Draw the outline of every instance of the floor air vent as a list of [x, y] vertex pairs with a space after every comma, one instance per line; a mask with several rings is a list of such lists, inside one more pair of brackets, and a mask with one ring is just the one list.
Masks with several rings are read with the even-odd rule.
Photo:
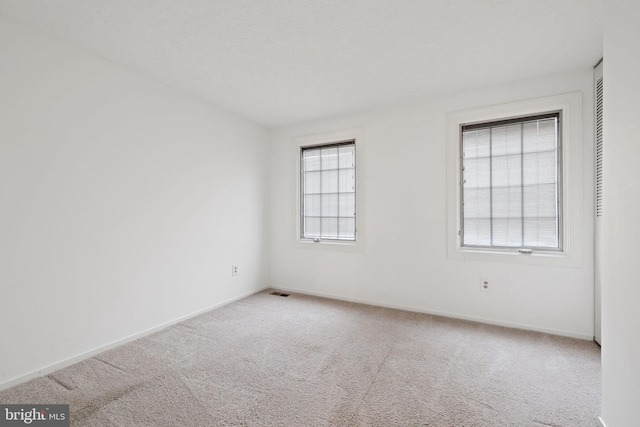
[[271, 291], [270, 295], [275, 295], [284, 297], [288, 297], [289, 295], [289, 294], [276, 291], [272, 292]]

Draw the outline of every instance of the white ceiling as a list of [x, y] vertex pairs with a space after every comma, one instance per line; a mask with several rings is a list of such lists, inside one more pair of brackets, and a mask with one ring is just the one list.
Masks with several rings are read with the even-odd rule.
[[80, 48], [185, 91], [261, 124], [271, 127], [322, 117], [415, 101], [431, 96], [593, 65], [602, 56], [602, 28], [603, 0], [182, 0], [0, 0], [0, 14]]

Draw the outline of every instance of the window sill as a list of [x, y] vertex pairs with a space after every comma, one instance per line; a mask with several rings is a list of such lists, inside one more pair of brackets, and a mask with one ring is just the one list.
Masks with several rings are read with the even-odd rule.
[[521, 253], [517, 250], [495, 249], [467, 248], [458, 247], [450, 254], [451, 258], [462, 259], [466, 261], [477, 261], [500, 262], [514, 263], [536, 265], [542, 265], [564, 267], [577, 267], [580, 265], [579, 260], [568, 252], [564, 251], [550, 252], [552, 251], [533, 251], [530, 253]]
[[326, 250], [335, 251], [362, 252], [362, 243], [358, 241], [323, 240], [316, 242], [312, 239], [299, 239], [294, 242], [294, 247], [309, 250]]

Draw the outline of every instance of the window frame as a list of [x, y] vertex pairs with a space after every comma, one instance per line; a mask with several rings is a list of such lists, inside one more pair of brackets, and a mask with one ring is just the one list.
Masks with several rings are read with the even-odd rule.
[[[357, 200], [355, 200], [357, 193], [357, 188], [355, 178], [357, 167], [355, 159], [356, 157], [356, 143], [355, 139], [347, 139], [349, 140], [331, 142], [315, 145], [306, 145], [300, 146], [299, 156], [300, 154], [300, 174], [299, 178], [300, 182], [300, 188], [299, 223], [300, 227], [299, 234], [301, 240], [311, 240], [315, 243], [319, 243], [323, 241], [335, 242], [352, 243], [357, 241], [357, 226], [354, 224], [354, 234], [353, 239], [347, 238], [342, 239], [338, 238], [309, 237], [304, 234], [305, 220], [305, 201], [304, 197], [306, 197], [304, 176], [305, 172], [303, 164], [304, 151], [311, 150], [344, 146], [353, 146], [353, 152], [354, 194], [354, 223], [357, 217]], [[341, 168], [338, 165], [338, 175]], [[320, 196], [327, 194], [321, 192]], [[338, 192], [338, 200], [340, 194]], [[325, 217], [321, 216], [321, 220]]]
[[[295, 183], [294, 187], [295, 213], [293, 247], [299, 249], [322, 250], [356, 252], [364, 252], [364, 240], [363, 190], [363, 183], [359, 178], [363, 173], [364, 168], [363, 163], [364, 141], [362, 128], [351, 128], [308, 135], [292, 137], [292, 153], [295, 167], [292, 178]], [[318, 146], [331, 145], [352, 140], [355, 145], [355, 185], [356, 189], [355, 196], [356, 209], [355, 222], [355, 240], [344, 240], [322, 239], [317, 242], [310, 238], [302, 237], [302, 200], [301, 157], [302, 149]]]
[[[459, 157], [460, 205], [459, 212], [460, 218], [459, 222], [460, 242], [461, 247], [466, 248], [482, 250], [515, 251], [528, 254], [528, 251], [545, 252], [562, 252], [564, 240], [563, 231], [563, 149], [562, 137], [563, 115], [561, 110], [540, 112], [533, 115], [528, 115], [512, 117], [505, 117], [494, 120], [490, 120], [468, 123], [460, 123], [459, 128]], [[540, 120], [553, 117], [557, 119], [558, 126], [557, 133], [557, 156], [556, 165], [557, 169], [556, 178], [556, 186], [557, 222], [558, 232], [557, 236], [558, 242], [558, 247], [539, 247], [528, 245], [519, 246], [481, 245], [464, 244], [464, 231], [465, 227], [464, 220], [464, 151], [463, 147], [464, 143], [463, 136], [468, 127], [476, 127], [480, 129], [485, 129], [491, 127], [505, 126], [513, 124], [521, 124], [535, 120]], [[523, 187], [523, 182], [519, 187]], [[523, 198], [522, 203], [526, 203]], [[493, 189], [493, 185], [489, 188]]]
[[[471, 260], [509, 262], [564, 266], [581, 266], [582, 199], [582, 92], [575, 92], [566, 94], [447, 113], [447, 254], [449, 258]], [[462, 219], [462, 154], [461, 125], [488, 122], [494, 122], [507, 119], [534, 116], [557, 111], [561, 114], [560, 142], [561, 146], [559, 172], [560, 176], [559, 191], [562, 195], [559, 207], [559, 223], [561, 248], [556, 250], [525, 248], [463, 246], [461, 233]]]

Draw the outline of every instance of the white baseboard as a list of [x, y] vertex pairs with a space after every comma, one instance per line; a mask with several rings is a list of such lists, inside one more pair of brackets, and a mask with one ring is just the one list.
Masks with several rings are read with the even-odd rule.
[[599, 416], [598, 418], [597, 416], [597, 422], [598, 420], [599, 427], [607, 427], [603, 419]]
[[264, 291], [270, 287], [261, 287], [261, 288], [213, 305], [189, 314], [180, 317], [151, 328], [88, 351], [83, 353], [36, 370], [24, 375], [19, 376], [0, 384], [0, 391], [4, 390], [41, 376], [49, 374], [58, 370], [90, 358], [100, 353], [152, 334], [175, 324], [215, 309], [245, 298], [249, 296]]
[[270, 288], [289, 292], [321, 297], [376, 306], [434, 315], [471, 321], [481, 323], [512, 328], [516, 329], [527, 330], [545, 333], [553, 335], [569, 337], [584, 340], [593, 341], [593, 335], [553, 329], [543, 328], [527, 325], [500, 321], [463, 315], [456, 313], [445, 312], [414, 307], [391, 304], [386, 304], [375, 301], [357, 298], [351, 298], [328, 293], [316, 292], [309, 291], [291, 288], [271, 286]]

